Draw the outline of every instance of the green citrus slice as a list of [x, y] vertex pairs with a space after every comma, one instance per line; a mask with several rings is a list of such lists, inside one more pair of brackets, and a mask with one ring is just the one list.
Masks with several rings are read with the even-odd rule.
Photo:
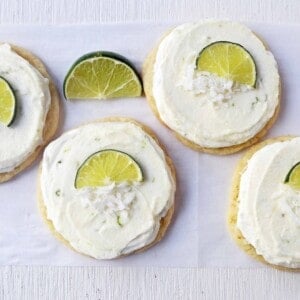
[[293, 166], [287, 175], [285, 179], [284, 183], [286, 183], [296, 190], [300, 190], [300, 162], [299, 162]]
[[14, 93], [11, 87], [7, 81], [4, 78], [0, 77], [0, 123], [1, 123], [6, 126], [10, 126], [14, 120], [16, 112], [16, 101]]
[[196, 64], [199, 71], [204, 71], [212, 73], [216, 75], [233, 81], [242, 84], [248, 85], [254, 88], [256, 81], [256, 66], [253, 58], [249, 52], [242, 46], [238, 44], [230, 42], [224, 41], [219, 41], [221, 42], [216, 42], [209, 45], [202, 50], [198, 56]]
[[121, 182], [125, 181], [134, 182], [139, 182], [143, 180], [143, 176], [141, 168], [133, 158], [127, 154], [116, 150], [103, 150], [93, 154], [85, 160], [78, 170], [76, 175], [75, 184], [75, 188], [92, 187], [98, 187], [106, 185], [112, 182]]
[[136, 71], [130, 62], [125, 58], [115, 53], [109, 52], [93, 52], [80, 57], [73, 65], [66, 76], [64, 82], [64, 95], [66, 99], [104, 99], [124, 97], [139, 97], [142, 93], [142, 84]]

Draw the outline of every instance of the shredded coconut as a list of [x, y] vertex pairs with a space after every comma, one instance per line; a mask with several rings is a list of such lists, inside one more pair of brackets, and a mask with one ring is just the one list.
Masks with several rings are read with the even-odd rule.
[[126, 182], [124, 182], [117, 184], [113, 182], [107, 186], [99, 187], [90, 187], [82, 188], [77, 191], [81, 202], [84, 207], [92, 206], [96, 210], [110, 214], [118, 215], [122, 219], [122, 223], [125, 223], [129, 216], [130, 207], [136, 198], [136, 192], [133, 185]]
[[200, 71], [196, 70], [194, 64], [189, 64], [184, 71], [181, 82], [178, 84], [181, 86], [187, 91], [192, 91], [196, 95], [207, 94], [210, 96], [209, 98], [213, 103], [217, 105], [221, 103], [228, 103], [229, 100], [231, 100], [233, 95], [238, 92], [243, 92], [253, 89], [250, 86], [238, 83], [228, 79], [220, 77], [214, 74], [208, 72]]

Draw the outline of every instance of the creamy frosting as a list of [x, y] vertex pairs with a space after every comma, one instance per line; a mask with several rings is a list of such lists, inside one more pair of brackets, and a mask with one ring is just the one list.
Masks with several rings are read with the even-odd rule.
[[43, 128], [51, 100], [49, 88], [48, 79], [43, 77], [36, 68], [35, 68], [26, 60], [13, 51], [8, 44], [0, 44], [0, 75], [7, 80], [12, 87], [16, 96], [17, 106], [17, 114], [13, 123], [9, 128], [0, 123], [0, 173], [7, 172], [12, 170], [23, 162], [43, 141]]
[[300, 161], [300, 138], [293, 138], [292, 140], [270, 144], [255, 153], [248, 162], [247, 166], [241, 177], [239, 196], [239, 206], [238, 211], [237, 226], [241, 231], [246, 240], [255, 247], [257, 253], [263, 256], [266, 261], [272, 264], [294, 268], [300, 268], [300, 191], [295, 190], [284, 182], [288, 173], [295, 164]]
[[[153, 81], [153, 94], [160, 117], [169, 127], [191, 141], [205, 147], [213, 148], [230, 146], [242, 143], [254, 136], [262, 129], [273, 115], [279, 102], [279, 76], [276, 62], [271, 52], [267, 51], [262, 42], [246, 27], [237, 23], [221, 21], [206, 21], [204, 22], [183, 24], [172, 30], [162, 41], [159, 45], [154, 66]], [[241, 85], [219, 78], [214, 74], [199, 73], [196, 69], [196, 59], [203, 48], [216, 41], [228, 41], [240, 44], [250, 52], [257, 66], [257, 81], [255, 89], [245, 85]]]
[[[100, 122], [89, 124], [67, 132], [47, 146], [42, 162], [41, 187], [44, 202], [47, 209], [47, 218], [52, 221], [55, 228], [77, 251], [99, 259], [107, 259], [114, 258], [141, 248], [155, 240], [160, 226], [160, 219], [165, 216], [168, 210], [173, 204], [175, 189], [175, 184], [163, 151], [153, 139], [138, 126], [130, 122]], [[111, 183], [104, 187], [75, 189], [74, 184], [77, 169], [90, 155], [104, 149], [115, 149], [126, 153], [133, 157], [141, 167], [144, 175], [144, 181], [133, 185], [123, 182], [119, 184]]]

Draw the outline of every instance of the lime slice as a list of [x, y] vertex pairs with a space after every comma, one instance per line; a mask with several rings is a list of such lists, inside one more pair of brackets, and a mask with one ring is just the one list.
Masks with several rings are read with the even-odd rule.
[[11, 87], [7, 81], [4, 78], [0, 77], [0, 123], [1, 123], [6, 126], [10, 126], [13, 122], [15, 117], [16, 111], [16, 101], [14, 93]]
[[225, 41], [219, 41], [221, 42], [216, 42], [209, 45], [202, 50], [199, 55], [196, 62], [197, 68], [200, 71], [204, 71], [212, 73], [216, 75], [233, 81], [242, 84], [248, 85], [255, 88], [256, 78], [256, 66], [254, 61], [251, 55], [245, 48], [238, 44]]
[[296, 190], [300, 190], [300, 162], [299, 162], [293, 166], [287, 175], [285, 179], [284, 183], [286, 183]]
[[143, 176], [141, 168], [133, 158], [127, 154], [116, 150], [103, 150], [93, 154], [85, 160], [78, 170], [76, 175], [75, 184], [75, 188], [92, 187], [97, 187], [106, 185], [112, 182], [122, 182], [126, 181], [133, 182], [139, 182], [143, 180]]
[[142, 85], [138, 75], [131, 63], [125, 58], [115, 53], [109, 52], [93, 52], [80, 57], [73, 65], [69, 71], [64, 81], [64, 95], [66, 99], [104, 99], [124, 97], [139, 97], [142, 93]]

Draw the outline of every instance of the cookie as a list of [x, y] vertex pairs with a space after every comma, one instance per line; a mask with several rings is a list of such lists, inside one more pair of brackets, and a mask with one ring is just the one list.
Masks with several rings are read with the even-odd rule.
[[[4, 182], [9, 180], [27, 168], [37, 159], [43, 148], [53, 137], [59, 125], [59, 95], [54, 84], [54, 83], [41, 60], [34, 55], [30, 52], [20, 47], [11, 45], [11, 49], [21, 57], [27, 61], [45, 78], [49, 79], [49, 89], [51, 101], [49, 107], [45, 121], [43, 125], [43, 129], [42, 140], [34, 149], [31, 149], [31, 153], [26, 156], [20, 163], [11, 170], [4, 172], [0, 173], [0, 182]], [[18, 130], [17, 125], [14, 130]]]
[[[43, 161], [40, 167], [40, 172], [38, 188], [38, 200], [41, 213], [52, 233], [62, 242], [78, 252], [99, 259], [110, 259], [119, 257], [130, 254], [144, 251], [160, 241], [165, 234], [168, 227], [171, 221], [174, 210], [175, 192], [176, 186], [175, 169], [171, 159], [166, 153], [163, 146], [159, 143], [154, 133], [147, 127], [132, 119], [116, 117], [99, 120], [79, 127], [69, 132], [74, 138], [80, 134], [80, 130], [88, 130], [91, 134], [88, 138], [92, 139], [91, 135], [93, 135], [93, 138], [100, 139], [105, 143], [105, 130], [113, 132], [113, 135], [116, 135], [116, 141], [119, 140], [119, 135], [130, 139], [131, 129], [133, 134], [137, 134], [135, 140], [137, 144], [128, 148], [125, 145], [113, 146], [114, 142], [110, 145], [109, 150], [116, 149], [122, 153], [131, 151], [130, 156], [139, 163], [144, 174], [144, 180], [141, 184], [137, 186], [137, 189], [142, 189], [143, 185], [148, 185], [149, 189], [151, 186], [151, 198], [155, 203], [155, 198], [160, 196], [161, 198], [158, 202], [158, 207], [151, 209], [152, 213], [157, 209], [156, 214], [160, 221], [153, 225], [148, 213], [149, 208], [146, 209], [146, 214], [142, 213], [140, 217], [145, 216], [145, 223], [147, 219], [152, 225], [150, 232], [149, 237], [133, 246], [124, 250], [123, 246], [119, 246], [113, 251], [108, 251], [103, 248], [103, 244], [107, 243], [111, 245], [115, 245], [113, 240], [117, 235], [121, 240], [124, 236], [119, 231], [126, 230], [126, 227], [129, 226], [133, 219], [137, 218], [137, 222], [141, 226], [134, 226], [140, 231], [139, 227], [144, 225], [138, 220], [139, 214], [134, 216], [137, 203], [136, 200], [141, 201], [138, 197], [125, 209], [126, 213], [122, 209], [118, 210], [105, 212], [108, 216], [109, 229], [106, 230], [112, 230], [115, 234], [107, 235], [103, 234], [106, 238], [102, 240], [101, 236], [90, 236], [93, 242], [89, 241], [89, 245], [95, 243], [94, 249], [99, 252], [92, 250], [87, 246], [74, 241], [71, 236], [66, 231], [58, 230], [58, 222], [51, 217], [51, 212], [49, 208], [54, 212], [56, 208], [50, 205], [51, 200], [45, 201], [45, 196], [49, 198], [49, 195], [45, 188], [47, 178], [50, 178], [50, 172], [46, 166], [45, 161], [52, 157], [47, 149], [55, 146], [56, 140], [46, 148]], [[153, 179], [152, 174], [153, 170], [143, 158], [145, 156], [140, 152], [146, 151], [144, 147], [155, 147], [163, 161], [165, 175], [157, 182]], [[88, 157], [87, 153], [94, 152], [100, 153], [103, 148], [94, 141], [88, 142], [90, 146], [86, 154], [83, 154], [81, 161]], [[160, 186], [162, 182], [166, 182], [164, 186], [168, 186], [170, 190], [157, 190], [155, 184]], [[102, 206], [96, 209], [100, 219], [103, 218], [103, 212], [106, 208]], [[115, 126], [122, 128], [123, 124], [127, 129], [127, 135], [113, 128]], [[77, 167], [73, 170], [68, 171], [73, 178], [70, 182], [75, 178], [76, 173], [75, 170]], [[59, 159], [61, 166], [64, 166], [64, 159], [57, 156], [54, 160]], [[139, 145], [139, 139], [140, 134], [146, 139]], [[137, 230], [130, 227], [127, 233], [128, 237], [131, 233], [134, 236], [131, 230]], [[65, 188], [60, 188], [62, 197], [63, 197]], [[64, 181], [64, 176], [62, 171], [60, 181]], [[156, 159], [154, 154], [152, 163], [155, 164]], [[84, 194], [84, 200], [91, 195]], [[99, 226], [92, 223], [91, 228]], [[61, 146], [65, 148], [65, 142], [62, 142]], [[136, 155], [132, 149], [138, 149]], [[153, 149], [148, 153], [151, 157]], [[68, 185], [68, 190], [74, 187]], [[114, 217], [114, 213], [119, 216], [117, 218]], [[111, 194], [108, 196], [114, 201]], [[79, 191], [74, 191], [74, 196]], [[74, 221], [77, 216], [72, 216]], [[81, 206], [76, 210], [82, 210]], [[69, 141], [68, 136], [65, 141]], [[122, 217], [125, 221], [123, 225]], [[67, 155], [73, 156], [72, 153]], [[160, 174], [161, 170], [156, 173]], [[86, 126], [94, 126], [89, 128]], [[52, 193], [50, 197], [54, 197]], [[137, 130], [138, 133], [133, 133]], [[76, 230], [82, 230], [77, 228]], [[126, 196], [127, 190], [124, 197]], [[121, 220], [119, 223], [120, 216]], [[44, 173], [46, 168], [46, 173]], [[123, 218], [125, 214], [127, 215]]]
[[[258, 166], [260, 171], [256, 176], [258, 181], [264, 183], [268, 175], [260, 175], [272, 173], [267, 168], [276, 169], [278, 151], [284, 151], [285, 143], [298, 140], [298, 138], [287, 136], [270, 139], [251, 147], [241, 159], [237, 165], [233, 178], [230, 200], [230, 206], [228, 214], [228, 224], [231, 235], [238, 245], [249, 255], [262, 262], [277, 268], [281, 269], [298, 271], [299, 269], [296, 264], [292, 265], [284, 261], [276, 261], [276, 255], [268, 253], [265, 246], [257, 252], [255, 246], [251, 244], [249, 240], [261, 240], [260, 245], [264, 245], [265, 241], [259, 236], [254, 237], [253, 234], [249, 233], [249, 228], [253, 232], [257, 232], [256, 226], [249, 224], [253, 221], [249, 211], [246, 206], [248, 197], [251, 197], [251, 203], [255, 201], [255, 207], [259, 208], [262, 203], [266, 201], [270, 201], [270, 208], [269, 213], [277, 211], [278, 202], [282, 201], [277, 197], [283, 197], [289, 193], [293, 193], [291, 188], [284, 183], [285, 171], [290, 168], [289, 164], [293, 165], [293, 162], [287, 163], [282, 172], [278, 170], [276, 172], [280, 178], [280, 182], [272, 182], [272, 194], [265, 197], [265, 201], [259, 201], [249, 193], [256, 192], [256, 187], [263, 185], [257, 183], [252, 187], [250, 192], [246, 192], [246, 187], [252, 179], [256, 167]], [[266, 223], [262, 227], [268, 229], [268, 236], [273, 236], [272, 231], [275, 227]], [[243, 204], [241, 215], [240, 225], [238, 225], [239, 211], [241, 207], [241, 200]], [[285, 225], [280, 219], [275, 222], [280, 225], [283, 229]], [[272, 245], [273, 241], [268, 241], [269, 247], [276, 249]], [[241, 191], [241, 180], [244, 175], [242, 193]], [[248, 241], [244, 236], [245, 232], [248, 235]], [[271, 161], [267, 160], [272, 158], [272, 156], [276, 157]], [[282, 243], [281, 239], [278, 239], [278, 244]], [[285, 190], [280, 194], [281, 188]], [[270, 220], [266, 215], [265, 220]], [[283, 150], [277, 149], [281, 146]], [[285, 215], [282, 211], [278, 213]], [[258, 219], [259, 225], [262, 221]], [[258, 193], [258, 197], [263, 197]], [[246, 169], [248, 173], [245, 176]], [[246, 231], [243, 233], [242, 230]]]
[[[174, 133], [179, 140], [187, 146], [195, 150], [215, 154], [224, 155], [233, 153], [257, 143], [267, 132], [275, 122], [278, 116], [280, 107], [280, 80], [277, 65], [273, 56], [257, 36], [244, 26], [238, 23], [217, 21], [206, 21], [197, 23], [189, 23], [176, 27], [164, 36], [157, 47], [147, 56], [143, 68], [144, 89], [149, 104], [156, 117]], [[256, 82], [254, 88], [244, 85], [240, 86], [231, 81], [197, 69], [196, 63], [204, 49], [217, 43], [223, 43], [219, 41], [226, 41], [229, 45], [236, 44], [250, 53], [256, 65]], [[258, 114], [264, 116], [259, 122], [252, 122]], [[229, 84], [233, 86], [229, 92], [223, 87]], [[267, 108], [266, 114], [261, 112]], [[213, 86], [216, 81], [218, 86]], [[216, 93], [216, 97], [210, 94]], [[265, 82], [266, 88], [262, 82]]]

